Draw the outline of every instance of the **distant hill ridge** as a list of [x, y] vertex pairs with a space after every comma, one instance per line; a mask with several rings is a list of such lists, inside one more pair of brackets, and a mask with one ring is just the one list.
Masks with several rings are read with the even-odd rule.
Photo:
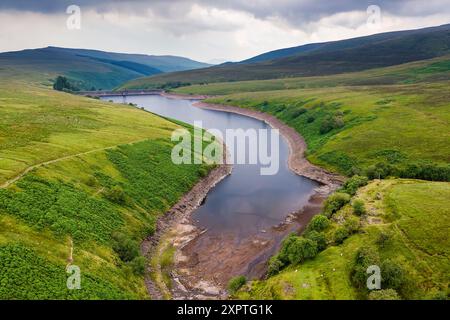
[[201, 69], [157, 75], [127, 83], [124, 87], [135, 88], [151, 88], [158, 87], [167, 83], [189, 83], [194, 84], [214, 82], [219, 82], [272, 79], [279, 78], [328, 75], [352, 72], [396, 65], [443, 56], [450, 53], [450, 24], [440, 26], [414, 30], [391, 32], [338, 41], [319, 43], [272, 51], [237, 63], [229, 63]]
[[136, 78], [168, 72], [181, 71], [211, 66], [209, 64], [198, 62], [187, 58], [174, 56], [160, 56], [140, 54], [130, 54], [107, 52], [96, 50], [63, 48], [55, 47], [38, 48], [12, 52], [0, 53], [0, 66], [15, 68], [19, 72], [41, 73], [53, 78], [57, 75], [64, 75], [68, 77], [82, 89], [86, 90], [94, 88], [111, 89], [125, 82]]

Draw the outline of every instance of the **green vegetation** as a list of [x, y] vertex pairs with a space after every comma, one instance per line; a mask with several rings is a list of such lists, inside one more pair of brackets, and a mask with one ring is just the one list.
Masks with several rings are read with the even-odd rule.
[[352, 204], [354, 214], [358, 216], [360, 216], [366, 213], [366, 211], [365, 206], [363, 201], [359, 200], [354, 200]]
[[242, 286], [246, 284], [247, 280], [245, 276], [239, 276], [232, 278], [229, 282], [228, 287], [228, 291], [232, 294], [236, 293]]
[[[182, 126], [178, 123], [174, 123], [128, 105], [115, 105], [56, 91], [39, 84], [40, 75], [31, 73], [31, 81], [22, 81], [18, 76], [0, 80], [0, 228], [0, 299], [149, 299], [143, 276], [149, 259], [140, 255], [140, 241], [154, 232], [157, 218], [166, 211], [210, 169], [210, 165], [174, 165], [171, 160], [171, 151], [174, 143], [169, 139], [173, 130]], [[68, 264], [79, 266], [81, 273], [81, 290], [68, 290], [66, 286]]]
[[72, 84], [70, 82], [67, 78], [62, 76], [58, 76], [55, 81], [53, 86], [53, 90], [54, 89], [58, 91], [64, 91], [68, 92], [79, 91], [79, 88], [78, 88]]
[[[447, 234], [450, 224], [450, 212], [446, 202], [450, 195], [450, 184], [442, 182], [428, 182], [416, 180], [392, 179], [374, 181], [363, 187], [355, 194], [352, 202], [359, 200], [364, 202], [368, 211], [360, 217], [354, 215], [350, 204], [345, 205], [332, 216], [330, 225], [321, 234], [327, 238], [327, 247], [313, 258], [285, 266], [276, 272], [272, 272], [267, 280], [253, 281], [233, 296], [243, 299], [366, 299], [377, 300], [400, 299], [448, 299], [449, 249], [449, 241]], [[382, 279], [381, 290], [370, 291], [366, 288], [367, 274], [366, 270], [369, 265], [380, 265]], [[335, 236], [337, 230], [346, 230], [348, 237], [336, 243]], [[360, 229], [354, 230], [354, 220], [361, 224]], [[312, 231], [306, 231], [305, 238]], [[273, 257], [269, 268], [274, 261]], [[312, 237], [317, 239], [315, 233]]]

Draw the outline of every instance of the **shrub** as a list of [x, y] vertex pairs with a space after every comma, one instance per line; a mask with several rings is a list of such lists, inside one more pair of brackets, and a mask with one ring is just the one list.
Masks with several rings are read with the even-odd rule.
[[367, 170], [367, 175], [369, 179], [381, 179], [385, 178], [393, 173], [394, 169], [394, 167], [390, 165], [383, 162], [380, 162], [375, 165], [369, 166]]
[[408, 164], [405, 168], [400, 171], [399, 176], [402, 178], [410, 178], [427, 180], [436, 181], [450, 181], [450, 165], [444, 166], [440, 166], [435, 164], [429, 163], [421, 163], [419, 164]]
[[315, 117], [313, 116], [309, 116], [307, 119], [307, 123], [311, 123], [315, 121]]
[[293, 111], [292, 116], [294, 118], [296, 118], [301, 115], [307, 112], [307, 109], [303, 108], [299, 108], [301, 109], [297, 109]]
[[280, 260], [278, 255], [277, 255], [270, 258], [268, 264], [268, 276], [272, 276], [277, 274], [283, 269], [284, 265], [284, 263]]
[[207, 168], [203, 167], [202, 167], [198, 169], [199, 176], [202, 177], [202, 178], [207, 176], [208, 174], [209, 173]]
[[309, 231], [317, 231], [319, 232], [324, 230], [330, 225], [330, 221], [329, 220], [326, 216], [320, 214], [314, 216], [309, 223], [307, 229]]
[[119, 186], [115, 186], [108, 190], [105, 195], [108, 200], [117, 204], [122, 205], [126, 204], [127, 200], [126, 195], [122, 188], [119, 187]]
[[125, 235], [121, 233], [115, 233], [113, 236], [113, 249], [118, 255], [121, 260], [125, 262], [128, 262], [139, 256], [139, 246], [137, 242], [131, 239]]
[[400, 298], [396, 291], [392, 289], [386, 289], [384, 290], [375, 290], [370, 292], [369, 296], [369, 300], [400, 300]]
[[142, 276], [145, 274], [146, 264], [147, 261], [145, 257], [141, 256], [137, 256], [139, 257], [135, 257], [130, 263], [130, 265], [134, 274], [141, 276]]
[[237, 292], [242, 286], [246, 284], [247, 280], [246, 277], [241, 275], [242, 276], [238, 276], [231, 279], [228, 284], [228, 289], [231, 294], [233, 294]]
[[349, 235], [349, 231], [344, 227], [340, 227], [335, 231], [334, 236], [334, 240], [336, 244], [341, 244]]
[[388, 233], [382, 232], [381, 232], [378, 237], [376, 241], [375, 242], [380, 248], [384, 248], [386, 246], [390, 239], [390, 235]]
[[345, 229], [350, 233], [348, 234], [352, 234], [356, 232], [360, 229], [360, 222], [358, 218], [354, 217], [351, 217], [347, 218], [344, 224]]
[[79, 88], [78, 88], [69, 81], [66, 77], [62, 76], [58, 76], [55, 80], [53, 85], [53, 89], [59, 91], [65, 91], [70, 92], [75, 91], [79, 91]]
[[344, 120], [343, 120], [342, 116], [338, 115], [334, 115], [336, 116], [325, 118], [322, 122], [319, 130], [321, 134], [325, 134], [331, 131], [331, 130], [341, 128], [345, 126]]
[[313, 258], [318, 253], [317, 245], [314, 241], [293, 235], [289, 235], [283, 242], [282, 248], [279, 254], [279, 258], [283, 263], [298, 264], [302, 262], [307, 259]]
[[365, 205], [363, 201], [361, 200], [354, 200], [352, 204], [353, 209], [353, 213], [358, 216], [360, 216], [366, 213]]
[[372, 265], [379, 265], [379, 255], [377, 250], [373, 247], [369, 246], [365, 246], [358, 249], [355, 256], [351, 273], [351, 280], [354, 286], [361, 289], [366, 288], [368, 275], [367, 274], [367, 268]]
[[326, 238], [324, 234], [316, 231], [311, 231], [306, 234], [307, 239], [314, 241], [317, 245], [317, 250], [319, 251], [323, 251], [327, 246], [327, 242]]
[[353, 196], [360, 187], [367, 185], [368, 181], [368, 178], [364, 176], [354, 175], [345, 182], [341, 189], [341, 191], [349, 194]]
[[329, 118], [323, 120], [320, 126], [319, 132], [321, 133], [319, 134], [325, 134], [329, 132], [333, 129], [333, 124], [331, 119]]
[[401, 288], [405, 282], [405, 274], [403, 270], [400, 265], [391, 260], [387, 259], [387, 260], [383, 261], [381, 266], [382, 286], [384, 288], [395, 289], [397, 290]]
[[90, 187], [95, 187], [97, 184], [97, 179], [96, 181], [95, 177], [91, 176], [86, 179], [85, 184]]
[[350, 196], [348, 195], [349, 194], [336, 192], [337, 193], [335, 193], [328, 197], [324, 204], [324, 214], [329, 218], [346, 204], [350, 201]]

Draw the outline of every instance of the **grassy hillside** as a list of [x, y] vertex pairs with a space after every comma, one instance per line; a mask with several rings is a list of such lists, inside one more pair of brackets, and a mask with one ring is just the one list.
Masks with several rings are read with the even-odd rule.
[[[146, 259], [139, 255], [139, 242], [152, 233], [157, 219], [201, 178], [210, 170], [207, 165], [174, 165], [170, 159], [173, 144], [170, 140], [172, 131], [181, 126], [133, 107], [115, 105], [45, 89], [41, 85], [2, 76], [0, 85], [0, 299], [111, 299], [148, 298], [143, 275]], [[67, 277], [66, 268], [70, 263], [81, 268], [81, 290], [68, 290], [66, 286]], [[29, 74], [36, 81], [42, 78], [40, 74]]]
[[[381, 289], [396, 290], [399, 299], [448, 299], [449, 263], [449, 240], [447, 235], [450, 224], [450, 211], [445, 204], [450, 196], [450, 183], [444, 183], [397, 179], [393, 180], [377, 180], [360, 189], [351, 201], [362, 201], [366, 212], [361, 215], [356, 214], [350, 203], [333, 214], [327, 227], [319, 233], [326, 239], [327, 247], [313, 258], [296, 265], [292, 265], [266, 280], [251, 282], [235, 296], [242, 299], [374, 299], [381, 293], [371, 293], [365, 288], [366, 265], [360, 267], [361, 259], [366, 259], [365, 263], [380, 265], [382, 280]], [[351, 229], [344, 238], [337, 238], [338, 229]], [[361, 269], [363, 277], [361, 282]]]
[[123, 86], [123, 88], [157, 88], [169, 83], [188, 84], [198, 84], [218, 82], [257, 80], [306, 76], [312, 76], [329, 75], [353, 72], [395, 65], [443, 56], [450, 54], [450, 25], [392, 34], [382, 34], [361, 38], [332, 42], [317, 48], [274, 59], [257, 62], [248, 62], [228, 64], [196, 70], [159, 75], [131, 81]]
[[58, 75], [65, 75], [78, 87], [83, 90], [89, 90], [93, 87], [97, 89], [111, 89], [131, 79], [167, 72], [185, 70], [204, 67], [209, 65], [181, 57], [137, 55], [104, 52], [94, 50], [72, 49], [49, 47], [47, 48], [0, 53], [0, 67], [5, 68], [13, 68], [23, 78], [29, 73], [40, 72], [49, 83]]
[[213, 83], [201, 85], [194, 85], [178, 88], [174, 90], [177, 93], [185, 94], [212, 95], [224, 95], [234, 93], [279, 90], [318, 88], [342, 86], [361, 86], [378, 85], [409, 84], [425, 82], [433, 82], [445, 80], [450, 80], [450, 56], [447, 56], [426, 60], [408, 63], [395, 66], [374, 69], [365, 71], [326, 76], [290, 78], [264, 80], [244, 81], [217, 83]]
[[[408, 85], [337, 87], [327, 88], [282, 90], [244, 93], [222, 96], [206, 100], [213, 103], [219, 103], [254, 109], [272, 114], [297, 130], [305, 139], [308, 145], [307, 156], [309, 160], [330, 170], [339, 172], [346, 175], [361, 173], [384, 177], [390, 175], [423, 178], [433, 180], [449, 180], [450, 149], [448, 145], [450, 116], [448, 112], [450, 98], [448, 89], [449, 81], [442, 82], [413, 84]], [[432, 172], [441, 170], [442, 174], [439, 178], [432, 173], [428, 176], [413, 175], [416, 169], [420, 171], [426, 167]]]
[[413, 39], [421, 34], [448, 29], [448, 25], [443, 25], [443, 26], [412, 30], [390, 32], [361, 37], [338, 41], [333, 41], [321, 43], [315, 43], [271, 51], [251, 58], [243, 61], [244, 63], [251, 62], [251, 63], [264, 61], [268, 61], [281, 58], [304, 55], [312, 52], [317, 53], [322, 53], [331, 52], [344, 49], [352, 49], [375, 43], [383, 43], [383, 42], [395, 39], [409, 37]]

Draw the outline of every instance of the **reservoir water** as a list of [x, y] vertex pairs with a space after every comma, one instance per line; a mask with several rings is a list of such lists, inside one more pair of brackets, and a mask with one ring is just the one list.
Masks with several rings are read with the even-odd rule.
[[[261, 164], [234, 164], [232, 174], [219, 183], [214, 189], [210, 191], [203, 205], [195, 211], [193, 217], [200, 227], [207, 229], [209, 233], [233, 232], [239, 238], [260, 232], [283, 221], [289, 213], [296, 211], [306, 205], [318, 184], [311, 180], [297, 175], [290, 171], [288, 166], [289, 148], [284, 138], [280, 135], [279, 150], [279, 171], [274, 175], [260, 175]], [[133, 103], [153, 113], [192, 124], [196, 121], [201, 121], [205, 129], [215, 128], [221, 131], [225, 136], [225, 129], [263, 129], [272, 130], [269, 125], [262, 121], [238, 114], [203, 109], [193, 106], [194, 100], [175, 99], [156, 95], [147, 95], [145, 96], [126, 96], [126, 103]], [[122, 97], [106, 97], [102, 99], [120, 103], [124, 102]]]

